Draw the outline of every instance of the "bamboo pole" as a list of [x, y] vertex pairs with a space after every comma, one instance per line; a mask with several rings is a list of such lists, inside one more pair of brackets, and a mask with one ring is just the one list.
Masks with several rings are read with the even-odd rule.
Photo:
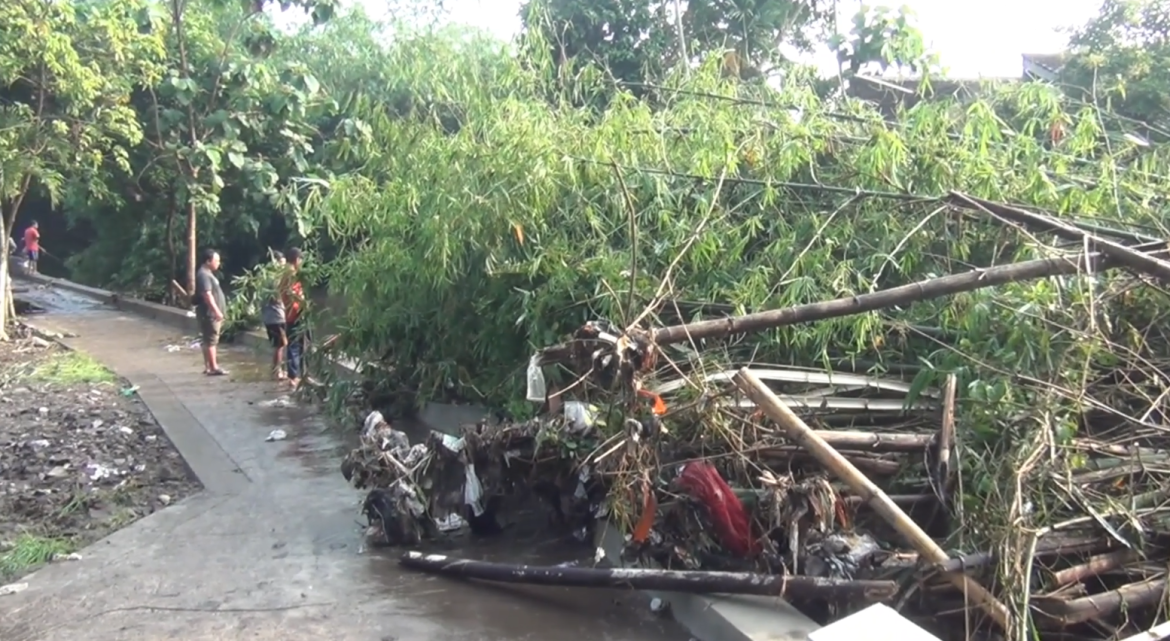
[[898, 585], [892, 581], [839, 579], [740, 572], [694, 571], [630, 568], [548, 567], [486, 562], [411, 551], [403, 555], [399, 561], [402, 567], [446, 576], [506, 583], [585, 588], [609, 588], [670, 591], [697, 594], [725, 593], [835, 601], [844, 600], [862, 600], [868, 602], [888, 601], [896, 595]]
[[[972, 270], [968, 272], [927, 279], [905, 285], [854, 296], [737, 316], [662, 328], [654, 331], [654, 343], [661, 345], [763, 331], [783, 326], [851, 315], [1010, 283], [1117, 267], [1120, 262], [1099, 252], [1066, 257], [1042, 259]], [[1165, 242], [1138, 247], [1131, 250], [1166, 256]]]
[[946, 379], [943, 394], [943, 411], [937, 446], [937, 471], [940, 495], [946, 505], [951, 503], [950, 491], [951, 487], [951, 467], [950, 460], [955, 438], [955, 412], [957, 380], [955, 373], [949, 373]]
[[[949, 560], [947, 553], [900, 509], [892, 502], [890, 498], [838, 452], [819, 437], [797, 416], [748, 368], [742, 368], [734, 378], [734, 382], [748, 396], [795, 442], [805, 448], [832, 473], [845, 482], [875, 511], [906, 539], [919, 553], [922, 559], [931, 564], [940, 564]], [[1002, 629], [1009, 630], [1011, 626], [1011, 615], [1007, 608], [989, 591], [973, 579], [959, 571], [942, 575], [977, 602]]]
[[1170, 262], [1124, 246], [1114, 241], [1105, 239], [1049, 216], [998, 203], [987, 201], [953, 191], [948, 195], [951, 202], [965, 208], [980, 211], [1019, 224], [1037, 231], [1051, 233], [1066, 240], [1090, 242], [1097, 250], [1123, 265], [1135, 271], [1164, 279], [1170, 280]]

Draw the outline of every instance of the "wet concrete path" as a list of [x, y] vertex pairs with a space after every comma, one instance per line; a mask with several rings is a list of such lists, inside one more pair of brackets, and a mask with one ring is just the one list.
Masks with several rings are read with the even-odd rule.
[[[233, 639], [393, 641], [425, 640], [657, 641], [688, 639], [679, 626], [650, 615], [640, 595], [622, 592], [518, 588], [452, 581], [401, 571], [394, 553], [363, 550], [357, 515], [361, 494], [347, 486], [337, 469], [344, 446], [334, 431], [307, 409], [266, 407], [264, 402], [281, 395], [274, 382], [203, 377], [200, 356], [175, 329], [120, 312], [65, 291], [33, 287], [19, 296], [50, 311], [27, 318], [36, 327], [65, 334], [64, 342], [97, 358], [139, 387], [139, 393], [207, 486], [203, 492], [144, 519], [85, 550], [81, 561], [51, 565], [28, 578], [29, 589], [0, 599], [0, 640], [9, 641], [180, 639], [187, 641]], [[474, 557], [540, 562], [544, 544], [563, 554], [557, 543], [531, 540], [447, 551]], [[256, 372], [255, 353], [227, 348], [225, 367]], [[267, 443], [264, 436], [277, 427], [290, 433], [287, 441]]]

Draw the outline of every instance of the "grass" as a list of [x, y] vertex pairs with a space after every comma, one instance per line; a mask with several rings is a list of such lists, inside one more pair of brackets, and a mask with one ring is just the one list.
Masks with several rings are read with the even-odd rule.
[[83, 353], [72, 351], [65, 351], [51, 356], [37, 366], [32, 372], [30, 378], [37, 381], [63, 385], [70, 385], [114, 383], [118, 380], [115, 374], [93, 358]]
[[0, 557], [0, 578], [14, 578], [23, 574], [29, 570], [50, 561], [56, 556], [70, 553], [72, 549], [71, 543], [65, 540], [49, 538], [22, 533]]

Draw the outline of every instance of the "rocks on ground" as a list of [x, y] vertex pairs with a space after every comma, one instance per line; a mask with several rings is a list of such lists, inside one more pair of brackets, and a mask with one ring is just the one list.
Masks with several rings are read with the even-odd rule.
[[27, 328], [16, 326], [9, 331], [13, 341], [0, 344], [0, 585], [48, 561], [79, 558], [71, 552], [191, 494], [199, 487], [180, 456], [132, 388], [92, 359], [31, 335]]

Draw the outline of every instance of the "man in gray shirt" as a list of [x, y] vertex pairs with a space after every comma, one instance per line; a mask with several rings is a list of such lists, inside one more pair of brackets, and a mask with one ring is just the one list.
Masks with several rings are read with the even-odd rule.
[[217, 349], [226, 309], [226, 301], [218, 279], [215, 275], [220, 266], [220, 255], [212, 249], [206, 249], [202, 254], [202, 261], [197, 271], [194, 301], [199, 328], [206, 375], [220, 376], [228, 373], [217, 365]]
[[261, 320], [265, 327], [268, 338], [274, 350], [272, 361], [275, 375], [278, 380], [283, 380], [287, 378], [283, 364], [285, 350], [288, 345], [288, 339], [285, 316], [286, 312], [279, 288], [279, 283], [283, 278], [286, 267], [286, 261], [284, 255], [280, 252], [271, 252], [276, 273], [275, 277], [270, 284], [272, 288], [271, 297], [267, 299], [261, 310]]

